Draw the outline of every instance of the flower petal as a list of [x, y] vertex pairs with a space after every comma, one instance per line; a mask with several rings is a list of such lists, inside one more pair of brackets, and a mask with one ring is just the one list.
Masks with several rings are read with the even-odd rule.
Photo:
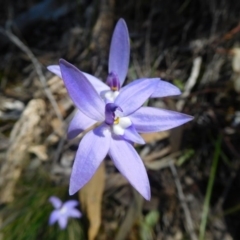
[[69, 194], [72, 195], [78, 191], [81, 188], [90, 180], [102, 161], [105, 157], [109, 149], [110, 143], [110, 132], [107, 126], [104, 124], [87, 133], [82, 140], [77, 151], [70, 179], [70, 183]]
[[117, 136], [121, 135], [125, 135], [124, 134], [125, 129], [123, 128], [118, 124], [114, 124], [112, 127], [113, 134], [117, 135]]
[[145, 144], [145, 143], [144, 139], [140, 136], [133, 125], [129, 127], [124, 130], [124, 134], [123, 136], [126, 140], [130, 140], [132, 142], [140, 144]]
[[[89, 81], [95, 89], [99, 94], [103, 91], [111, 90], [110, 89], [110, 87], [94, 76], [90, 74], [83, 72], [82, 73]], [[47, 69], [61, 78], [62, 78], [61, 70], [59, 65], [51, 65], [47, 67]]]
[[120, 117], [119, 120], [119, 124], [123, 129], [124, 127], [124, 129], [129, 127], [133, 124], [132, 123], [129, 117]]
[[55, 196], [51, 196], [49, 199], [49, 201], [54, 207], [55, 208], [57, 209], [61, 207], [62, 206], [62, 202], [59, 198]]
[[48, 68], [47, 69], [59, 77], [62, 78], [61, 69], [60, 71], [60, 66], [58, 65], [50, 65], [46, 67]]
[[63, 208], [64, 207], [68, 209], [72, 209], [80, 204], [79, 203], [77, 200], [69, 200], [67, 201], [63, 204]]
[[122, 85], [126, 77], [128, 69], [129, 63], [130, 49], [129, 36], [127, 26], [124, 20], [120, 19], [117, 23], [112, 37], [110, 49], [109, 60], [109, 73], [113, 73], [117, 75], [119, 79], [120, 83], [120, 85]]
[[84, 75], [89, 81], [95, 89], [99, 94], [104, 91], [110, 90], [110, 87], [100, 80], [94, 76], [90, 74], [83, 72], [82, 72]]
[[142, 161], [138, 154], [130, 143], [124, 140], [117, 139], [113, 139], [112, 138], [110, 147], [109, 154], [112, 160], [117, 168], [129, 181], [132, 185], [146, 200], [150, 200], [150, 187], [148, 177], [146, 171], [146, 170]]
[[68, 217], [64, 215], [60, 216], [60, 218], [58, 220], [59, 227], [63, 230], [64, 229], [67, 227], [68, 219]]
[[144, 102], [149, 98], [156, 88], [158, 84], [159, 80], [157, 79], [141, 79], [132, 82], [125, 87], [120, 91], [120, 93], [115, 100], [115, 104], [117, 104], [123, 111], [123, 116], [127, 116], [138, 109], [140, 107], [141, 107]]
[[88, 80], [87, 79], [76, 67], [66, 61], [62, 59], [61, 58], [59, 62], [63, 79], [63, 80], [67, 89], [68, 93], [72, 100], [78, 108], [80, 110], [86, 115], [90, 118], [91, 118], [97, 121], [102, 121], [104, 120], [104, 116], [105, 106], [104, 102]]
[[49, 225], [53, 225], [57, 220], [58, 222], [58, 220], [60, 216], [59, 210], [55, 210], [51, 212], [53, 213], [50, 214], [49, 221]]
[[180, 95], [181, 93], [180, 89], [178, 88], [174, 85], [168, 82], [164, 81], [158, 78], [159, 82], [155, 90], [151, 96], [149, 97], [153, 98], [157, 98], [171, 96]]
[[194, 117], [185, 114], [168, 110], [149, 107], [142, 107], [135, 112], [131, 115], [129, 117], [133, 123], [133, 124], [137, 131], [142, 133], [151, 132], [162, 131], [170, 129], [176, 127], [185, 123], [192, 120], [193, 118]]
[[79, 110], [78, 109], [74, 116], [69, 125], [68, 130], [68, 136], [67, 134], [68, 139], [72, 139], [74, 138], [81, 133], [81, 132], [90, 127], [94, 124], [96, 123], [96, 121], [90, 118], [83, 113]]
[[70, 209], [68, 212], [68, 216], [74, 218], [80, 218], [82, 215], [79, 210], [75, 209]]

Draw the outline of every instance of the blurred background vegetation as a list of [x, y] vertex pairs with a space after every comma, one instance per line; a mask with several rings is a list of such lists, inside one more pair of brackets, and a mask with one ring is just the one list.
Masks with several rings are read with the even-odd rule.
[[[18, 239], [22, 240], [49, 239], [107, 239], [152, 240], [156, 239], [171, 240], [195, 239], [238, 240], [240, 235], [240, 150], [239, 146], [240, 136], [240, 46], [240, 0], [174, 0], [170, 1], [154, 0], [79, 0], [75, 1], [57, 0], [24, 0], [8, 1], [2, 0], [0, 11], [0, 220], [0, 240]], [[84, 133], [71, 142], [66, 139], [66, 128], [74, 113], [74, 109], [61, 80], [47, 71], [46, 66], [58, 63], [59, 58], [63, 58], [74, 64], [82, 70], [90, 73], [106, 81], [108, 57], [111, 36], [116, 22], [120, 18], [124, 18], [128, 26], [131, 40], [131, 56], [127, 82], [143, 77], [158, 77], [177, 85], [184, 93], [178, 97], [149, 100], [148, 105], [180, 111], [195, 116], [193, 121], [181, 127], [166, 132], [143, 135], [147, 145], [136, 147], [146, 166], [151, 184], [152, 197], [150, 202], [143, 200], [117, 171], [111, 161], [107, 159], [87, 186], [72, 198], [80, 199], [80, 210], [85, 214], [81, 220], [71, 219], [66, 230], [61, 231], [57, 225], [48, 226], [48, 217], [53, 209], [47, 198], [54, 194], [64, 201], [70, 198], [68, 194], [68, 183], [75, 152]]]

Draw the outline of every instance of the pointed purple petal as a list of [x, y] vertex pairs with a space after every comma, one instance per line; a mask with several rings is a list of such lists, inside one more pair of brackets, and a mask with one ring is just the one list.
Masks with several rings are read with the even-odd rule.
[[63, 204], [63, 208], [64, 207], [68, 209], [72, 209], [80, 204], [79, 203], [77, 200], [69, 200], [67, 201]]
[[157, 98], [171, 96], [180, 95], [181, 93], [180, 89], [175, 86], [172, 84], [168, 82], [164, 81], [160, 79], [159, 78], [159, 82], [154, 92], [153, 93], [150, 97], [153, 98]]
[[140, 136], [136, 130], [133, 125], [125, 129], [123, 137], [127, 140], [131, 140], [129, 141], [140, 144], [145, 144], [145, 143], [144, 139]]
[[47, 66], [47, 69], [59, 77], [62, 78], [61, 69], [60, 71], [60, 66], [58, 65], [49, 65], [51, 66]]
[[79, 210], [75, 209], [70, 209], [68, 212], [68, 216], [74, 218], [80, 218], [82, 215]]
[[55, 208], [57, 209], [61, 207], [62, 205], [62, 201], [58, 198], [55, 196], [51, 196], [49, 199], [49, 201], [54, 207]]
[[120, 19], [117, 23], [112, 37], [110, 49], [109, 60], [109, 73], [113, 73], [117, 75], [119, 79], [120, 83], [120, 85], [122, 85], [126, 77], [128, 69], [129, 63], [130, 49], [129, 36], [127, 26], [124, 20]]
[[97, 121], [103, 121], [104, 119], [105, 104], [99, 95], [84, 75], [75, 67], [73, 65], [62, 59], [59, 62], [63, 79], [69, 95], [74, 103], [77, 107], [80, 110], [86, 115], [90, 118], [91, 118]]
[[146, 171], [146, 170], [142, 161], [138, 154], [130, 143], [124, 140], [118, 140], [112, 139], [111, 142], [109, 153], [110, 156], [118, 170], [128, 179], [131, 184], [146, 200], [150, 200], [150, 187], [148, 177]]
[[144, 102], [149, 98], [156, 88], [158, 84], [159, 80], [157, 79], [141, 79], [132, 82], [125, 87], [120, 91], [120, 93], [115, 100], [115, 104], [117, 104], [123, 111], [123, 116], [127, 116], [135, 111], [140, 107], [141, 107]]
[[87, 133], [82, 140], [77, 151], [71, 175], [70, 182], [69, 194], [72, 195], [78, 191], [81, 188], [90, 180], [102, 161], [106, 156], [109, 149], [110, 143], [110, 132], [107, 126], [104, 124]]
[[68, 139], [72, 139], [76, 137], [78, 135], [83, 131], [90, 127], [94, 124], [96, 123], [96, 121], [90, 118], [83, 113], [79, 110], [78, 109], [74, 116], [69, 125], [68, 130], [68, 136], [67, 134]]
[[183, 124], [193, 119], [193, 117], [185, 114], [168, 110], [160, 109], [149, 107], [142, 107], [135, 112], [130, 116], [129, 117], [131, 120], [134, 126], [137, 131], [143, 133], [150, 132], [154, 132], [168, 130]]
[[[151, 98], [157, 98], [171, 96], [180, 95], [181, 93], [180, 89], [178, 88], [174, 85], [168, 82], [164, 81], [159, 78], [140, 78], [142, 79], [138, 79], [132, 82], [133, 84], [136, 81], [147, 80], [147, 79], [151, 80], [154, 79], [159, 81], [157, 86], [156, 87], [156, 88], [150, 97]], [[122, 89], [122, 90], [126, 88], [128, 85], [123, 88]]]
[[60, 218], [58, 220], [59, 227], [63, 230], [64, 229], [67, 227], [68, 219], [68, 217], [64, 215], [60, 216]]
[[49, 225], [53, 225], [57, 220], [58, 222], [59, 216], [60, 218], [59, 210], [56, 210], [52, 211], [52, 212], [49, 218]]
[[[99, 94], [103, 91], [110, 90], [110, 87], [97, 78], [90, 74], [83, 72], [82, 73], [89, 81], [95, 89]], [[61, 78], [62, 78], [61, 70], [59, 65], [51, 65], [47, 67], [47, 69]]]
[[95, 89], [98, 93], [99, 94], [103, 91], [110, 90], [110, 87], [97, 78], [90, 74], [83, 72], [82, 72], [85, 76], [90, 82]]

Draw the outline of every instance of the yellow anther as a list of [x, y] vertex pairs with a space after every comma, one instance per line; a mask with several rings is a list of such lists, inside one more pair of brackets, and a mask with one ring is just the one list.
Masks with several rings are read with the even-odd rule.
[[111, 87], [112, 92], [113, 91], [117, 91], [119, 89], [116, 87]]
[[114, 124], [119, 124], [119, 117], [118, 117], [114, 120]]

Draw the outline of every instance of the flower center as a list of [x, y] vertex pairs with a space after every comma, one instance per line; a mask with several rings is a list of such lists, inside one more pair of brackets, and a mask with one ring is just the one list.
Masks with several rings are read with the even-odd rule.
[[120, 117], [115, 115], [116, 110], [118, 110], [122, 112], [122, 110], [120, 107], [113, 103], [107, 103], [105, 107], [105, 123], [111, 127], [111, 131], [116, 135], [124, 135], [125, 129], [132, 125], [130, 118], [126, 117]]
[[115, 124], [115, 121], [119, 121], [117, 119], [119, 118], [115, 118], [115, 111], [117, 110], [122, 111], [122, 109], [120, 107], [113, 103], [107, 103], [105, 107], [105, 122], [106, 124], [111, 125]]
[[63, 214], [65, 214], [67, 211], [66, 207], [61, 207], [60, 209], [60, 213]]
[[114, 124], [119, 124], [120, 118], [118, 117], [114, 119]]

